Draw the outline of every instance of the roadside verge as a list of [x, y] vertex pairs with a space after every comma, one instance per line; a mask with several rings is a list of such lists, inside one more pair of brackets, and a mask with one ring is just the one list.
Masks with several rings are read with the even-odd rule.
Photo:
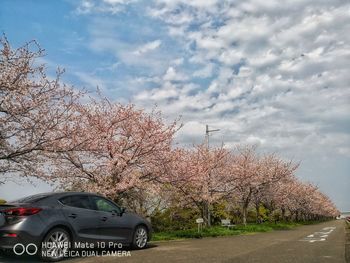
[[181, 230], [177, 230], [165, 232], [157, 232], [153, 234], [152, 241], [153, 242], [163, 241], [178, 240], [197, 238], [228, 236], [240, 235], [244, 235], [256, 233], [261, 232], [267, 232], [279, 230], [290, 230], [300, 226], [305, 225], [314, 224], [320, 222], [309, 222], [287, 223], [283, 223], [281, 222], [276, 224], [274, 223], [250, 224], [246, 225], [237, 225], [233, 227], [227, 228], [220, 226], [214, 226], [209, 228], [205, 228], [200, 232], [196, 229]]
[[346, 221], [346, 235], [345, 250], [345, 254], [346, 262], [349, 263], [350, 263], [350, 223]]

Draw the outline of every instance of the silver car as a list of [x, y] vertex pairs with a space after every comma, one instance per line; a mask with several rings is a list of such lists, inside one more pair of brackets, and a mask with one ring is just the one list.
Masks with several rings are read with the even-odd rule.
[[24, 254], [37, 255], [47, 261], [57, 261], [69, 256], [70, 251], [85, 249], [120, 249], [126, 245], [130, 245], [134, 248], [139, 249], [145, 248], [151, 237], [152, 229], [150, 223], [143, 218], [135, 214], [127, 212], [109, 199], [94, 194], [81, 192], [65, 192], [61, 193], [49, 193], [34, 195], [5, 204], [0, 206], [0, 249], [14, 252], [18, 255]]

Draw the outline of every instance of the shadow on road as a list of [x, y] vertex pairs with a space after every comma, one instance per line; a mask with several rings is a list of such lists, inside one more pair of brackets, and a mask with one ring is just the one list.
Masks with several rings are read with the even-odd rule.
[[[39, 257], [37, 256], [31, 256], [25, 255], [19, 256], [13, 255], [15, 254], [5, 253], [0, 251], [0, 263], [18, 263], [22, 262], [29, 263], [34, 263], [43, 262], [45, 261], [40, 261]], [[147, 247], [143, 250], [146, 250], [154, 248], [158, 246], [158, 245], [151, 243], [147, 245]], [[69, 262], [74, 259], [78, 259], [83, 257], [76, 257], [74, 258], [68, 258], [61, 261], [59, 262]], [[129, 247], [125, 250], [136, 251]]]
[[145, 247], [146, 250], [152, 248], [158, 247], [158, 245], [153, 243], [149, 243], [151, 244], [148, 244], [146, 248]]
[[[11, 254], [0, 254], [0, 263], [18, 263], [22, 262], [27, 263], [35, 263], [42, 262], [44, 261], [40, 261], [39, 257], [35, 256], [18, 256]], [[66, 259], [61, 261], [59, 262], [66, 262], [70, 260], [68, 259]]]

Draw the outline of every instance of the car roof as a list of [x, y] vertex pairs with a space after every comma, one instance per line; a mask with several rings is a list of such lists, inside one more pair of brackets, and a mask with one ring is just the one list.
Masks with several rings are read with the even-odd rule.
[[55, 192], [47, 193], [48, 196], [52, 196], [61, 197], [71, 195], [81, 195], [79, 194], [89, 195], [98, 196], [98, 194], [86, 192], [69, 191], [65, 191], [67, 192]]
[[61, 198], [62, 197], [66, 196], [82, 194], [87, 195], [96, 196], [100, 196], [97, 194], [86, 192], [79, 192], [70, 191], [66, 192], [49, 192], [32, 195], [20, 198], [21, 199], [14, 200], [7, 203], [21, 203], [34, 202], [51, 197]]

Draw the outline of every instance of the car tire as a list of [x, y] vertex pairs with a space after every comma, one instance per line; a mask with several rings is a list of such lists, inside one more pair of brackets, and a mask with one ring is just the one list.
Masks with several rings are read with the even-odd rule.
[[146, 247], [147, 246], [148, 238], [148, 231], [146, 227], [142, 225], [140, 225], [136, 227], [134, 232], [132, 246], [135, 249], [142, 249]]
[[[58, 227], [49, 231], [44, 238], [42, 242], [47, 245], [51, 243], [55, 243], [57, 248], [57, 244], [61, 244], [61, 248], [54, 249], [52, 250], [51, 251], [49, 247], [44, 248], [41, 246], [39, 253], [40, 253], [39, 257], [44, 261], [49, 262], [56, 262], [68, 257], [67, 256], [70, 248], [71, 240], [70, 234], [63, 228]], [[68, 244], [63, 244], [66, 243]]]

